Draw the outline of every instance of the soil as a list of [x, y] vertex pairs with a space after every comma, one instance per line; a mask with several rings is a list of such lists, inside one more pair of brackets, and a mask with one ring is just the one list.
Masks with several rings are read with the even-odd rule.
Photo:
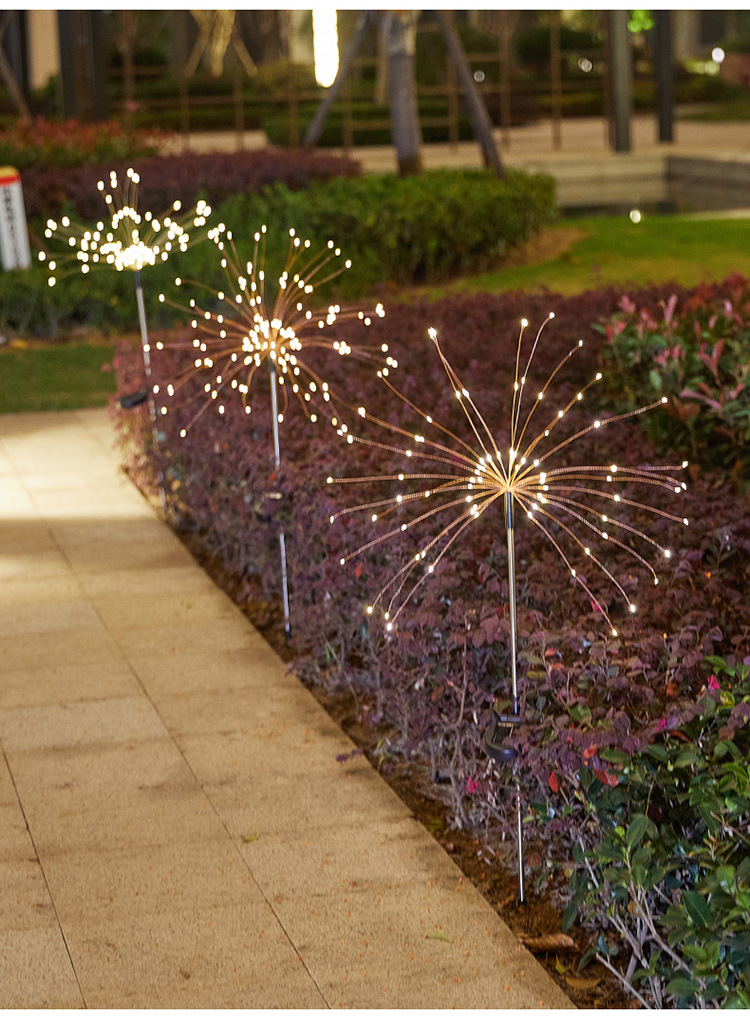
[[[350, 692], [331, 692], [319, 686], [303, 681], [320, 704], [340, 726], [416, 817], [432, 834], [507, 925], [521, 941], [545, 937], [551, 949], [527, 946], [578, 1009], [623, 1009], [640, 1007], [638, 1001], [629, 998], [611, 973], [592, 958], [579, 973], [578, 965], [592, 938], [582, 928], [573, 926], [565, 936], [562, 932], [563, 909], [550, 889], [538, 894], [528, 883], [524, 905], [519, 904], [517, 875], [513, 870], [515, 845], [511, 839], [499, 849], [488, 848], [487, 843], [464, 831], [450, 828], [445, 806], [424, 791], [425, 780], [418, 766], [412, 763], [381, 759], [375, 752], [385, 732], [362, 723], [361, 707]], [[218, 559], [207, 555], [194, 533], [178, 532], [181, 539], [208, 574], [235, 602], [282, 659], [287, 662], [295, 658], [285, 641], [281, 609], [258, 595], [239, 598], [240, 582], [225, 570]], [[541, 848], [527, 847], [527, 863], [541, 862]], [[573, 939], [573, 946], [566, 946], [566, 935]]]

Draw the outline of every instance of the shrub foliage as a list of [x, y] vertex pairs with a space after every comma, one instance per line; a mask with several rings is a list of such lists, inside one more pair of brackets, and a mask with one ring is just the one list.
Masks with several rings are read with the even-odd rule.
[[[629, 518], [674, 552], [656, 586], [616, 547], [606, 564], [639, 606], [637, 619], [619, 608], [616, 639], [608, 633], [598, 606], [575, 585], [555, 550], [535, 529], [516, 527], [516, 553], [523, 724], [515, 733], [524, 801], [533, 807], [527, 833], [541, 842], [536, 884], [550, 883], [554, 864], [577, 862], [571, 909], [602, 930], [594, 949], [618, 971], [618, 945], [636, 955], [619, 968], [625, 985], [648, 1002], [745, 1004], [748, 874], [741, 862], [747, 825], [747, 670], [750, 660], [746, 565], [750, 554], [750, 502], [707, 470], [688, 487], [689, 530], [664, 519], [644, 521], [635, 507]], [[283, 469], [273, 473], [268, 404], [260, 393], [248, 418], [229, 405], [225, 416], [207, 414], [180, 440], [188, 407], [160, 418], [160, 444], [154, 448], [148, 421], [131, 412], [115, 412], [132, 471], [148, 489], [162, 471], [177, 519], [252, 593], [260, 586], [269, 598], [278, 598], [277, 528], [284, 524], [292, 581], [293, 640], [298, 673], [316, 684], [355, 691], [360, 717], [383, 728], [381, 769], [400, 756], [420, 765], [431, 794], [444, 800], [455, 826], [472, 828], [490, 842], [512, 828], [513, 775], [487, 760], [480, 738], [494, 707], [509, 701], [509, 622], [506, 545], [501, 509], [477, 519], [389, 634], [363, 607], [414, 549], [397, 536], [342, 567], [340, 557], [376, 536], [369, 515], [330, 516], [353, 501], [348, 487], [325, 487], [327, 475], [366, 475], [404, 470], [387, 452], [343, 444], [333, 431], [289, 412], [282, 437]], [[428, 324], [438, 328], [447, 355], [496, 430], [505, 426], [519, 319], [542, 322], [552, 299], [508, 294], [396, 305], [368, 329], [351, 323], [339, 333], [351, 344], [387, 340], [399, 361], [398, 386], [439, 421], [460, 430], [452, 393], [424, 334]], [[537, 357], [554, 366], [579, 336], [585, 347], [558, 375], [561, 389], [573, 395], [611, 355], [598, 329], [615, 315], [621, 295], [609, 290], [552, 302], [556, 314]], [[371, 373], [352, 370], [338, 356], [329, 366], [321, 355], [321, 374], [352, 403], [413, 430], [412, 416]], [[637, 422], [624, 422], [604, 440], [590, 432], [575, 451], [575, 462], [665, 463], [670, 454], [656, 447]], [[120, 387], [131, 390], [139, 381], [138, 357], [122, 353], [119, 368]], [[630, 296], [636, 307], [656, 307], [673, 292], [653, 289]], [[154, 366], [161, 386], [174, 376], [174, 356], [163, 353]], [[737, 687], [718, 696], [707, 673], [720, 673]], [[714, 289], [709, 302], [722, 309], [736, 282]], [[677, 290], [677, 302], [690, 302], [689, 292]]]

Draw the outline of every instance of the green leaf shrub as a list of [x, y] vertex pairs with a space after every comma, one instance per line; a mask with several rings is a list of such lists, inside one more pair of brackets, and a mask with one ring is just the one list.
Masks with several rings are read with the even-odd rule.
[[259, 195], [237, 196], [221, 207], [220, 215], [232, 226], [238, 239], [244, 234], [249, 238], [259, 223], [267, 223], [270, 237], [283, 246], [290, 226], [320, 245], [332, 237], [351, 256], [353, 267], [344, 277], [345, 297], [363, 293], [386, 280], [402, 285], [429, 283], [484, 270], [555, 217], [554, 182], [550, 177], [509, 170], [505, 179], [498, 179], [492, 171], [441, 170], [404, 178], [388, 175], [314, 182], [303, 192], [293, 192], [279, 183]]
[[[376, 291], [385, 283], [408, 285], [435, 282], [457, 275], [475, 273], [494, 264], [510, 249], [554, 217], [554, 184], [551, 178], [512, 172], [502, 181], [489, 171], [440, 171], [413, 178], [398, 179], [395, 175], [317, 180], [298, 190], [279, 182], [254, 194], [237, 194], [216, 205], [210, 224], [224, 222], [232, 229], [240, 254], [252, 259], [253, 235], [265, 223], [268, 227], [268, 259], [284, 262], [291, 227], [321, 248], [332, 238], [352, 260], [351, 269], [318, 295], [322, 298], [352, 298]], [[131, 276], [101, 269], [84, 278], [73, 268], [70, 276], [61, 276], [52, 294], [45, 285], [46, 275], [37, 264], [26, 271], [0, 275], [0, 302], [9, 332], [48, 336], [84, 324], [103, 329], [131, 329], [136, 320]], [[219, 289], [224, 283], [219, 254], [211, 242], [200, 243], [166, 263], [144, 269], [143, 282], [150, 325], [164, 327], [184, 321], [185, 316], [157, 300], [160, 291], [169, 291], [175, 274]], [[19, 289], [26, 292], [23, 302], [18, 302]], [[210, 188], [205, 189], [207, 199], [213, 203]]]
[[702, 467], [721, 467], [739, 486], [746, 485], [750, 470], [750, 283], [738, 275], [729, 279], [730, 299], [715, 286], [704, 285], [679, 307], [676, 295], [659, 303], [659, 309], [640, 307], [626, 296], [620, 301], [620, 309], [602, 329], [610, 343], [603, 355], [613, 401], [620, 410], [634, 408], [658, 399], [665, 393], [670, 403], [646, 417], [644, 424], [655, 442], [681, 450]]
[[695, 715], [676, 726], [666, 715], [660, 722], [660, 737], [619, 766], [619, 783], [610, 787], [588, 771], [581, 778], [591, 826], [601, 836], [591, 847], [583, 838], [574, 851], [575, 867], [570, 883], [571, 898], [564, 922], [569, 926], [577, 915], [599, 933], [591, 949], [646, 1006], [750, 1008], [750, 701], [750, 667], [707, 656], [706, 665], [713, 670], [699, 699]]

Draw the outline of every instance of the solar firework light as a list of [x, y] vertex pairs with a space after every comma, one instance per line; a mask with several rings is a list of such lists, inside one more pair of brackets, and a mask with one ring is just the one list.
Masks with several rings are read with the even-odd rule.
[[[536, 526], [559, 554], [573, 582], [582, 588], [603, 616], [613, 638], [619, 634], [605, 605], [595, 597], [575, 563], [592, 561], [625, 600], [630, 614], [637, 610], [621, 584], [589, 544], [592, 537], [625, 550], [650, 573], [656, 585], [659, 579], [653, 564], [631, 542], [652, 550], [661, 558], [669, 559], [672, 552], [619, 514], [628, 507], [687, 525], [689, 519], [627, 496], [625, 486], [629, 483], [650, 485], [678, 496], [685, 492], [686, 484], [673, 476], [688, 465], [562, 464], [559, 457], [578, 440], [667, 403], [666, 397], [632, 411], [607, 418], [596, 418], [565, 436], [570, 411], [583, 403], [586, 392], [603, 378], [601, 373], [544, 417], [544, 425], [531, 427], [550, 403], [550, 388], [561, 369], [583, 344], [580, 340], [558, 363], [540, 388], [531, 389], [529, 374], [545, 325], [555, 316], [551, 313], [538, 331], [522, 367], [527, 320], [522, 320], [517, 343], [513, 387], [508, 399], [509, 417], [508, 444], [501, 447], [468, 391], [442, 351], [434, 328], [428, 331], [468, 428], [469, 442], [435, 420], [397, 389], [385, 372], [378, 374], [391, 393], [409, 407], [419, 424], [411, 430], [391, 424], [359, 407], [351, 425], [337, 419], [332, 423], [348, 444], [360, 443], [406, 458], [408, 471], [361, 477], [327, 478], [328, 485], [399, 482], [397, 494], [343, 509], [330, 516], [331, 525], [339, 516], [362, 512], [387, 525], [380, 535], [340, 558], [342, 565], [390, 539], [437, 523], [430, 538], [420, 539], [404, 564], [392, 573], [365, 611], [370, 616], [382, 605], [386, 631], [393, 631], [399, 616], [466, 529], [502, 497], [507, 540], [511, 661], [512, 715], [493, 715], [493, 724], [483, 737], [486, 750], [494, 760], [512, 764], [518, 756], [507, 740], [521, 720], [521, 702], [517, 674], [515, 527], [517, 511]], [[516, 773], [516, 797], [520, 901], [525, 899], [520, 783]], [[396, 436], [395, 442], [382, 442], [360, 432], [353, 422], [370, 422]], [[446, 524], [435, 521], [444, 511], [449, 519]]]
[[[212, 409], [225, 417], [229, 399], [238, 401], [249, 416], [258, 371], [266, 367], [269, 375], [274, 469], [278, 472], [281, 465], [280, 425], [284, 422], [291, 398], [296, 398], [307, 418], [314, 424], [323, 409], [336, 408], [336, 398], [330, 385], [309, 362], [308, 355], [321, 350], [367, 362], [396, 366], [388, 354], [388, 345], [353, 346], [335, 336], [335, 324], [358, 320], [366, 327], [385, 314], [382, 304], [367, 312], [333, 303], [318, 312], [310, 307], [315, 291], [344, 272], [351, 264], [332, 240], [321, 250], [314, 250], [310, 241], [301, 239], [293, 228], [289, 232], [289, 248], [279, 276], [269, 276], [266, 267], [266, 226], [254, 234], [253, 260], [245, 262], [240, 258], [232, 233], [221, 223], [208, 232], [218, 251], [227, 289], [218, 291], [197, 282], [175, 278], [176, 287], [192, 285], [207, 292], [206, 306], [193, 297], [187, 309], [173, 301], [169, 303], [191, 315], [192, 339], [189, 343], [157, 343], [156, 348], [190, 352], [190, 364], [162, 389], [156, 384], [154, 391], [164, 403], [159, 410], [163, 415], [178, 407], [189, 384], [202, 383], [202, 396], [194, 413], [180, 430], [182, 439], [204, 413]], [[279, 542], [285, 630], [288, 639], [291, 632], [285, 533], [279, 528]], [[278, 500], [282, 494], [271, 492], [269, 496]]]
[[[81, 273], [86, 275], [95, 270], [110, 268], [118, 272], [132, 271], [134, 275], [145, 382], [143, 389], [124, 396], [121, 401], [123, 408], [131, 408], [147, 401], [156, 443], [156, 414], [151, 387], [151, 347], [149, 341], [141, 275], [142, 269], [168, 260], [175, 251], [185, 252], [191, 243], [204, 237], [203, 229], [211, 212], [210, 206], [202, 200], [184, 214], [180, 200], [175, 201], [167, 212], [158, 216], [149, 211], [141, 213], [138, 209], [139, 174], [129, 167], [122, 185], [115, 170], [110, 172], [108, 187], [102, 179], [97, 185], [108, 211], [108, 221], [99, 221], [94, 228], [74, 222], [66, 214], [58, 220], [48, 219], [44, 236], [50, 240], [54, 238], [66, 244], [68, 249], [64, 256], [57, 257], [42, 251], [38, 259], [47, 266], [49, 287], [55, 285], [62, 269], [72, 262], [76, 263]], [[166, 510], [166, 498], [160, 478], [161, 506]], [[197, 239], [194, 230], [200, 230]]]

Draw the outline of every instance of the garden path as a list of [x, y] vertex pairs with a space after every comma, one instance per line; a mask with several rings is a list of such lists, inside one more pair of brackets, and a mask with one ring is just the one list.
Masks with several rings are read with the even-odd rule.
[[345, 758], [354, 746], [192, 557], [118, 467], [111, 425], [104, 410], [0, 417], [0, 1008], [324, 1008], [571, 1007], [567, 998], [363, 757]]

